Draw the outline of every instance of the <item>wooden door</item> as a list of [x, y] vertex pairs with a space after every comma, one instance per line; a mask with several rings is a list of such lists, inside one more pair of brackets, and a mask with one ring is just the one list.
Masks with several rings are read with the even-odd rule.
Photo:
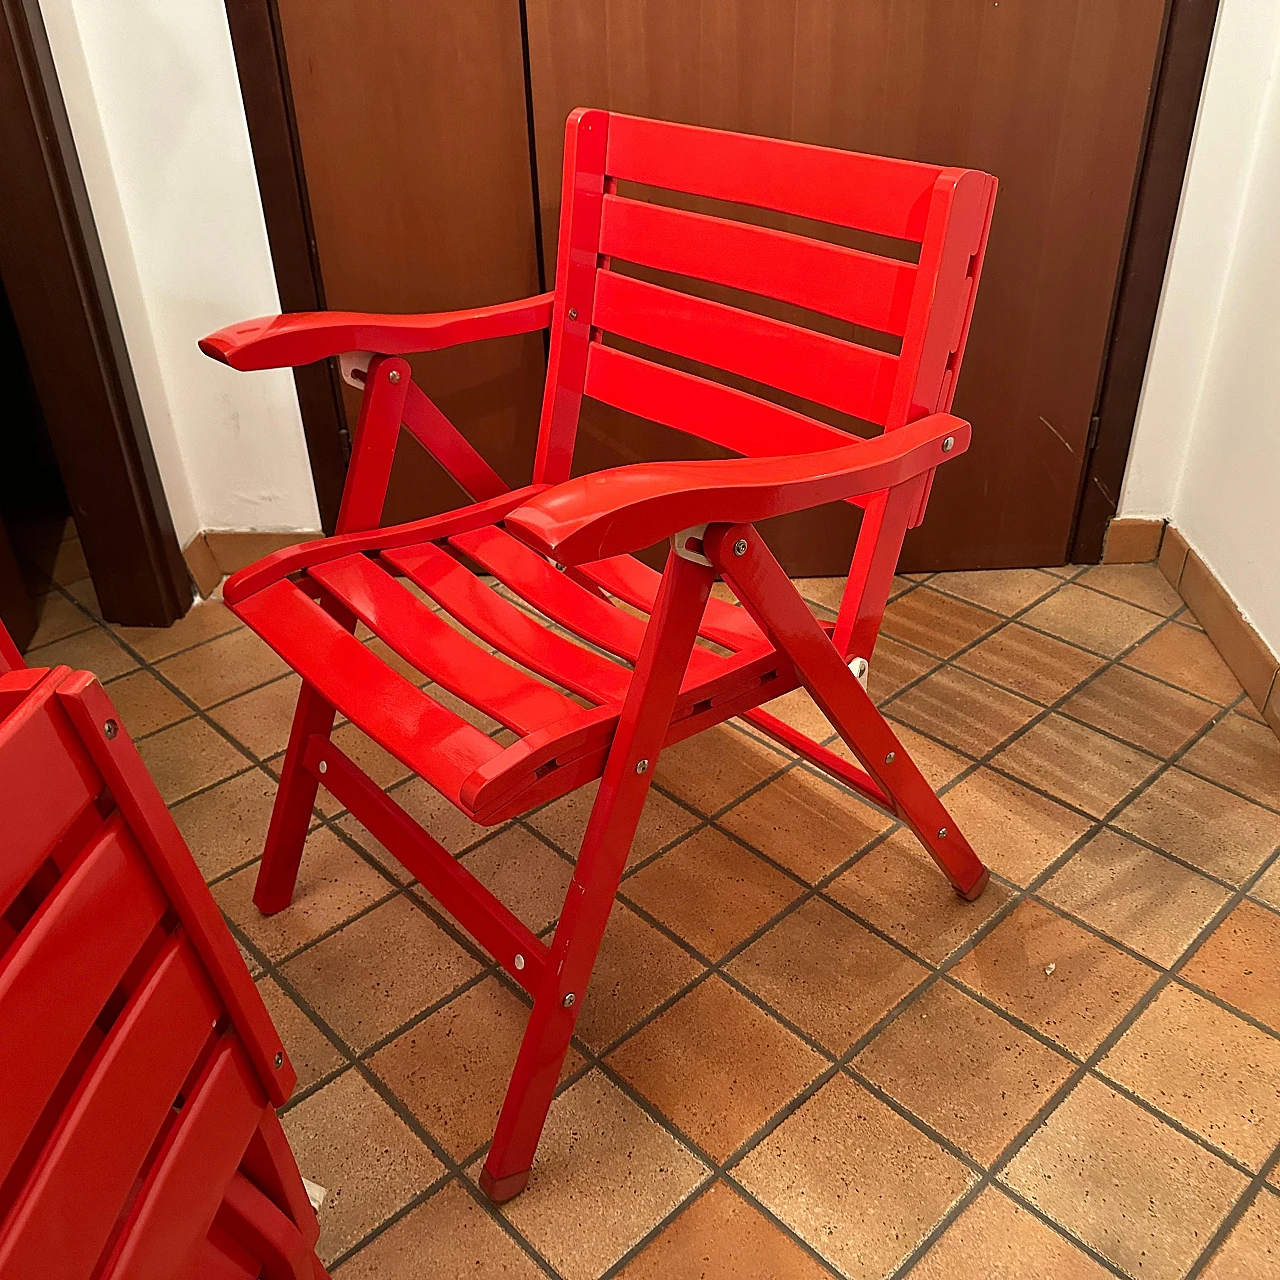
[[[558, 220], [563, 123], [573, 106], [587, 105], [993, 172], [1002, 182], [985, 270], [955, 409], [975, 423], [974, 442], [967, 456], [939, 471], [925, 525], [909, 537], [903, 567], [921, 569], [1060, 564], [1066, 557], [1082, 476], [1152, 86], [1159, 58], [1167, 0], [673, 0], [527, 0], [530, 75], [543, 232], [550, 263]], [[847, 568], [857, 514], [839, 506], [788, 520], [770, 536], [794, 574], [838, 573]], [[593, 467], [672, 452], [673, 442], [658, 428], [593, 411], [582, 426], [583, 461]]]
[[[326, 305], [334, 309], [397, 312], [452, 310], [533, 295], [540, 291], [519, 0], [279, 0], [278, 11]], [[543, 337], [531, 333], [412, 358], [416, 379], [508, 482], [526, 484], [531, 473], [545, 363]], [[444, 510], [464, 501], [461, 491], [408, 435], [402, 438], [384, 518], [390, 522]], [[354, 426], [357, 398], [348, 389], [348, 419]]]

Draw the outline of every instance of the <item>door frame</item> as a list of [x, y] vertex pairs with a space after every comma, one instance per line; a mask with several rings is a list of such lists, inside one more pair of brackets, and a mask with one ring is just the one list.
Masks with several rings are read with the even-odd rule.
[[10, 193], [0, 225], [0, 271], [104, 618], [133, 625], [169, 625], [187, 612], [193, 596], [190, 576], [179, 546], [158, 471], [40, 10], [36, 0], [0, 0], [0, 186]]
[[[1095, 417], [1069, 539], [1069, 558], [1079, 563], [1100, 561], [1107, 525], [1115, 515], [1156, 317], [1220, 0], [1167, 0], [1161, 46], [1148, 107], [1147, 120], [1095, 404]], [[309, 207], [276, 0], [225, 0], [281, 303], [286, 310], [324, 309], [324, 291]], [[325, 530], [332, 529], [349, 447], [339, 381], [330, 361], [295, 371], [316, 485]], [[533, 122], [526, 47], [526, 90], [531, 138]], [[522, 33], [527, 41], [522, 0]]]

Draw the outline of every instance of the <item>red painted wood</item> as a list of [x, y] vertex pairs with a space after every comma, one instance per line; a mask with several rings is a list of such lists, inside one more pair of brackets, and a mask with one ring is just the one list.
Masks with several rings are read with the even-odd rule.
[[619, 274], [603, 271], [598, 273], [592, 324], [609, 333], [760, 382], [873, 423], [886, 424], [897, 375], [898, 357], [805, 328]]
[[546, 328], [550, 322], [552, 297], [549, 293], [526, 299], [463, 311], [418, 315], [379, 315], [343, 312], [296, 313], [291, 315], [261, 317], [231, 325], [203, 339], [199, 344], [202, 353], [242, 371], [297, 366], [344, 353], [367, 351], [392, 355], [431, 351], [476, 340], [524, 333]]
[[389, 646], [422, 673], [521, 735], [580, 712], [579, 706], [564, 695], [486, 652], [441, 618], [391, 576], [365, 557], [356, 555], [316, 567], [309, 575], [349, 609]]
[[642, 549], [680, 530], [704, 522], [753, 522], [855, 495], [869, 494], [904, 482], [966, 451], [970, 437], [970, 425], [949, 415], [933, 415], [900, 430], [825, 453], [781, 457], [639, 464], [582, 476], [540, 494], [507, 516], [504, 525], [534, 548], [564, 563], [578, 564]]
[[218, 1225], [236, 1240], [245, 1242], [251, 1255], [262, 1260], [262, 1271], [267, 1280], [314, 1280], [314, 1257], [311, 1246], [291, 1219], [283, 1213], [251, 1182], [239, 1172], [232, 1175], [217, 1216]]
[[682, 192], [769, 209], [897, 238], [919, 241], [923, 236], [933, 184], [940, 171], [939, 167], [787, 141], [652, 120], [612, 113], [606, 167], [610, 176]]
[[0, 1274], [8, 1280], [49, 1280], [53, 1277], [91, 1277], [132, 1186], [202, 1047], [209, 1041], [220, 1009], [188, 944], [171, 938], [147, 977], [118, 1019], [42, 1156], [0, 1240]]
[[25, 666], [24, 660], [4, 625], [0, 621], [0, 676], [11, 671], [22, 670]]
[[411, 369], [407, 361], [398, 358], [378, 357], [369, 364], [355, 436], [353, 450], [336, 525], [339, 535], [377, 528], [380, 523], [411, 380]]
[[475, 502], [498, 498], [510, 491], [509, 487], [454, 425], [416, 384], [410, 383], [403, 413], [404, 425], [433, 457], [442, 465]]
[[707, 281], [786, 302], [859, 325], [902, 337], [917, 273], [915, 265], [786, 232], [612, 195], [605, 195], [599, 250], [612, 258]]

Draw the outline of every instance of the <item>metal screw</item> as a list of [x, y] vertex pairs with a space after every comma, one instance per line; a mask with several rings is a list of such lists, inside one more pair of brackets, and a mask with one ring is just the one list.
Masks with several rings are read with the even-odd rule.
[[571, 320], [576, 320], [578, 315], [577, 308], [570, 308], [568, 312], [568, 318]]
[[573, 992], [569, 992], [562, 998], [562, 1006], [566, 1009], [571, 1008], [576, 1002], [576, 996]]
[[940, 827], [937, 834], [939, 839], [946, 839], [948, 832], [946, 827]]
[[635, 773], [641, 775], [647, 772], [649, 768], [649, 761], [647, 758], [643, 758], [638, 760], [635, 766]]
[[523, 955], [519, 953], [517, 953], [514, 958], [514, 966], [516, 970], [520, 971], [525, 968], [525, 959]]
[[393, 369], [389, 372], [388, 379], [393, 384], [397, 384], [401, 381], [401, 376], [398, 370]]
[[118, 733], [118, 723], [113, 719], [108, 719], [103, 726], [103, 730], [105, 737], [109, 740], [114, 740]]
[[319, 773], [323, 774], [327, 772], [327, 761], [321, 760], [318, 765], [318, 769]]
[[954, 438], [949, 436], [944, 439], [941, 447], [943, 452], [946, 453], [950, 452], [954, 446]]
[[274, 1062], [276, 1068], [278, 1069], [282, 1068], [284, 1061], [284, 1055], [282, 1051], [278, 1051], [275, 1055]]
[[735, 556], [741, 556], [745, 554], [748, 548], [748, 544], [746, 538], [739, 538], [733, 545], [732, 551]]
[[887, 753], [885, 760], [885, 764], [892, 764], [896, 758], [896, 754], [893, 750]]

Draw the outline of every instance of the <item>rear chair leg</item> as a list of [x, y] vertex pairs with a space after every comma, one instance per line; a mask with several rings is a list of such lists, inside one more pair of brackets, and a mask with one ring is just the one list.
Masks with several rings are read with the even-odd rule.
[[254, 894], [254, 902], [265, 915], [272, 915], [291, 903], [319, 781], [303, 765], [307, 744], [313, 734], [328, 738], [332, 730], [336, 710], [313, 687], [304, 683], [298, 699]]

